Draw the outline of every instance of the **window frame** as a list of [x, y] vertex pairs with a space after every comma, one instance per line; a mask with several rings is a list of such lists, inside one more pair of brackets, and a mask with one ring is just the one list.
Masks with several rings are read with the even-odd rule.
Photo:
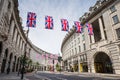
[[111, 6], [110, 9], [111, 13], [115, 12], [116, 10], [116, 9], [115, 5]]
[[119, 19], [117, 15], [115, 15], [111, 18], [113, 19], [113, 23], [114, 25], [119, 23]]
[[120, 40], [120, 28], [117, 28], [116, 31], [117, 39]]

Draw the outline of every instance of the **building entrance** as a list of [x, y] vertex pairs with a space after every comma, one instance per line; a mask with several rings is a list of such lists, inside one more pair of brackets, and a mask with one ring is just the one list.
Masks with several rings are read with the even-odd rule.
[[83, 72], [88, 72], [88, 66], [86, 62], [82, 62], [84, 63], [80, 63], [80, 71]]
[[111, 61], [109, 57], [106, 53], [102, 52], [101, 52], [97, 53], [97, 55], [95, 57], [94, 61], [94, 65], [96, 73], [113, 73], [112, 65]]

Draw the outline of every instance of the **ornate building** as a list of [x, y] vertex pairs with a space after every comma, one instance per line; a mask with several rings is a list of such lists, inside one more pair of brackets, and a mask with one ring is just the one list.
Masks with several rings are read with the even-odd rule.
[[[61, 49], [64, 65], [65, 70], [68, 70], [82, 72], [103, 73], [109, 73], [120, 74], [120, 0], [98, 0], [94, 6], [89, 8], [89, 12], [85, 13], [81, 18], [80, 16], [80, 21], [84, 28], [83, 31], [83, 33], [76, 33], [74, 27], [71, 29], [65, 37], [62, 44]], [[92, 24], [94, 34], [90, 36], [89, 34], [88, 36], [88, 31], [86, 25], [87, 22]]]
[[[18, 4], [18, 0], [0, 0], [0, 73], [3, 73], [7, 71], [7, 69], [10, 69], [10, 73], [11, 72], [19, 71], [18, 70], [20, 67], [20, 59], [21, 55], [27, 54], [26, 55], [27, 57], [33, 60], [33, 64], [34, 63], [38, 62], [40, 64], [39, 68], [42, 70], [47, 70], [46, 68], [48, 64], [51, 65], [45, 61], [49, 60], [47, 59], [51, 60], [55, 60], [56, 62], [57, 58], [56, 57], [48, 58], [48, 59], [39, 57], [40, 58], [36, 58], [37, 55], [47, 54], [51, 55], [52, 54], [40, 49], [31, 43], [31, 42], [27, 37], [28, 34], [22, 29], [22, 25], [21, 18], [19, 16]], [[52, 64], [51, 64], [52, 67], [54, 65]], [[34, 68], [34, 65], [33, 66]]]

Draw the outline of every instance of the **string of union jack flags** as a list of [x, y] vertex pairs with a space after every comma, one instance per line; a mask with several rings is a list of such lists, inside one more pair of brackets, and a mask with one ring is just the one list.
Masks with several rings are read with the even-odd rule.
[[[36, 17], [37, 17], [36, 13], [30, 12], [28, 12], [27, 17], [27, 27], [36, 27]], [[53, 29], [54, 27], [53, 21], [53, 17], [51, 16], [45, 16], [45, 29]], [[65, 31], [69, 31], [69, 24], [67, 20], [68, 19], [61, 19], [61, 21], [62, 29], [60, 30]], [[82, 33], [83, 31], [83, 27], [79, 21], [74, 21], [74, 26], [76, 30], [77, 33]], [[87, 23], [86, 22], [86, 26], [88, 29], [88, 33], [89, 35], [93, 35], [93, 28], [91, 24]]]

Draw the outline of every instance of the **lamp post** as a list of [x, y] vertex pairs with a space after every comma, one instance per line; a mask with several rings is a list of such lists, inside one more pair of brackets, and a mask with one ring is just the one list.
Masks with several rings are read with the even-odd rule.
[[60, 64], [60, 72], [61, 74], [61, 69], [62, 65], [61, 67], [61, 61], [63, 61], [61, 56], [58, 57], [58, 61]]
[[54, 58], [53, 60], [53, 73], [54, 71]]

